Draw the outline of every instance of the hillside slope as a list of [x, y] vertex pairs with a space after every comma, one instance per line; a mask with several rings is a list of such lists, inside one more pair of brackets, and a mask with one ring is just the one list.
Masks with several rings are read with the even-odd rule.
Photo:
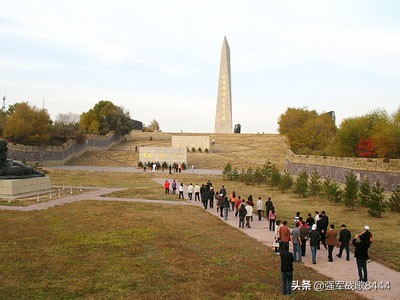
[[288, 147], [286, 137], [276, 134], [201, 134], [150, 132], [132, 132], [131, 135], [132, 140], [120, 144], [106, 151], [93, 151], [87, 152], [83, 155], [70, 161], [67, 165], [85, 165], [108, 166], [137, 166], [139, 153], [135, 152], [135, 148], [146, 146], [159, 147], [171, 147], [171, 135], [206, 135], [215, 140], [215, 144], [211, 146], [210, 153], [188, 153], [188, 165], [193, 165], [197, 168], [217, 169], [221, 170], [228, 162], [239, 169], [241, 168], [262, 166], [268, 159], [282, 169], [284, 166], [287, 147]]

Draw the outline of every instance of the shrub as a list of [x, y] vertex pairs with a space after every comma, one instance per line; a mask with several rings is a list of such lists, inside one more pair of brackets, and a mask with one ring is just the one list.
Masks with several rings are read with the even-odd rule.
[[168, 169], [168, 165], [167, 162], [163, 162], [162, 164], [162, 168], [166, 169], [167, 167]]
[[359, 190], [358, 196], [360, 201], [360, 204], [364, 206], [367, 206], [371, 196], [371, 189], [370, 182], [368, 178], [365, 178], [361, 183]]
[[308, 183], [308, 176], [307, 172], [302, 172], [297, 178], [295, 182], [294, 193], [302, 196], [303, 197], [307, 197]]
[[271, 168], [271, 170], [270, 183], [272, 187], [277, 186], [278, 186], [281, 179], [281, 175], [279, 171], [275, 165], [274, 163]]
[[329, 179], [326, 179], [324, 183], [324, 190], [326, 198], [330, 201], [336, 203], [340, 203], [342, 200], [342, 195], [343, 193], [341, 189], [340, 188], [339, 184]]
[[384, 190], [380, 183], [378, 181], [372, 188], [370, 199], [368, 203], [369, 210], [368, 211], [369, 215], [373, 217], [377, 217], [380, 218], [385, 211], [384, 194], [383, 195]]
[[346, 184], [344, 193], [343, 197], [343, 201], [346, 207], [350, 207], [353, 208], [357, 199], [358, 189], [358, 184], [357, 179], [354, 173], [352, 172], [351, 172], [346, 175]]
[[191, 150], [192, 152], [196, 152], [196, 150], [193, 146]]
[[258, 186], [262, 183], [264, 182], [264, 178], [262, 173], [260, 169], [257, 167], [253, 175], [254, 177], [254, 182], [258, 184]]
[[312, 173], [310, 177], [309, 190], [310, 195], [316, 199], [317, 195], [318, 196], [322, 189], [322, 185], [321, 180], [319, 173], [315, 171], [315, 172]]
[[243, 182], [248, 185], [253, 184], [255, 181], [254, 173], [252, 168], [250, 167], [248, 167], [245, 172], [243, 179]]
[[184, 162], [181, 164], [182, 170], [186, 170], [187, 168], [186, 164]]
[[230, 162], [228, 162], [225, 166], [222, 173], [224, 178], [224, 179], [231, 180], [232, 174], [232, 166]]
[[199, 146], [198, 151], [198, 152], [202, 153], [202, 150]]
[[138, 167], [143, 167], [143, 164], [140, 160], [138, 163]]
[[400, 186], [398, 186], [396, 190], [393, 190], [393, 192], [390, 198], [389, 197], [388, 206], [390, 207], [391, 211], [396, 212], [400, 212]]
[[286, 169], [284, 173], [281, 177], [279, 183], [279, 188], [282, 193], [283, 193], [291, 188], [293, 184], [293, 178], [287, 170]]
[[234, 167], [231, 173], [231, 180], [236, 181], [239, 179], [239, 172], [237, 168], [235, 167]]
[[204, 152], [206, 153], [210, 153], [209, 152], [208, 148], [205, 148]]

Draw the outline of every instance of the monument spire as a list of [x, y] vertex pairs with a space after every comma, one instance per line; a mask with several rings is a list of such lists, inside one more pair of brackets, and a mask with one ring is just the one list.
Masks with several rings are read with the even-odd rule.
[[230, 48], [225, 35], [224, 35], [224, 40], [222, 45], [221, 54], [220, 68], [218, 89], [217, 104], [215, 120], [215, 133], [232, 133], [232, 114], [231, 91], [231, 80], [230, 57]]

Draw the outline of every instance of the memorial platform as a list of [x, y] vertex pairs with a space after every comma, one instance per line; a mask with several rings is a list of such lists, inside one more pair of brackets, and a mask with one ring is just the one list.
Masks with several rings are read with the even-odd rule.
[[51, 190], [51, 186], [50, 177], [46, 176], [44, 177], [38, 177], [22, 179], [10, 179], [0, 180], [0, 198], [15, 198], [33, 195], [45, 193], [49, 192]]

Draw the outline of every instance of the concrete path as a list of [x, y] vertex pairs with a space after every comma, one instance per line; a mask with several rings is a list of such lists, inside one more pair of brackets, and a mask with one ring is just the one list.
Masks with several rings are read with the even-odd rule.
[[[23, 211], [27, 212], [37, 210], [42, 210], [57, 206], [85, 200], [134, 202], [151, 203], [174, 205], [191, 205], [203, 207], [200, 201], [189, 200], [183, 201], [169, 201], [155, 200], [100, 197], [102, 195], [121, 190], [121, 188], [96, 188], [95, 190], [80, 194], [57, 199], [24, 207], [6, 206], [0, 206], [0, 210], [4, 210]], [[317, 254], [317, 264], [313, 265], [311, 262], [310, 248], [308, 246], [306, 250], [306, 255], [303, 259], [303, 263], [307, 266], [324, 275], [332, 279], [333, 283], [351, 284], [356, 282], [358, 277], [355, 259], [352, 254], [349, 262], [343, 258], [339, 260], [336, 256], [338, 249], [334, 249], [334, 263], [328, 262], [327, 256], [327, 252], [323, 247]], [[367, 298], [375, 300], [377, 299], [394, 300], [400, 299], [400, 274], [382, 265], [373, 261], [368, 264], [368, 275], [370, 282], [385, 283], [390, 282], [390, 291], [388, 288], [380, 289], [373, 286], [367, 290], [356, 292]], [[274, 239], [274, 234], [268, 230], [268, 223], [264, 217], [261, 221], [255, 216], [250, 229], [245, 228], [240, 230], [238, 227], [238, 219], [231, 212], [227, 221], [222, 220], [215, 208], [206, 210], [217, 218], [231, 226], [236, 228], [267, 246], [272, 249], [272, 243]], [[155, 181], [162, 185], [166, 179], [172, 182], [172, 178], [157, 178], [156, 177]], [[186, 184], [184, 194], [187, 198]], [[95, 170], [91, 166], [89, 170]], [[303, 282], [299, 282], [300, 288]], [[326, 287], [321, 289], [327, 291]]]

